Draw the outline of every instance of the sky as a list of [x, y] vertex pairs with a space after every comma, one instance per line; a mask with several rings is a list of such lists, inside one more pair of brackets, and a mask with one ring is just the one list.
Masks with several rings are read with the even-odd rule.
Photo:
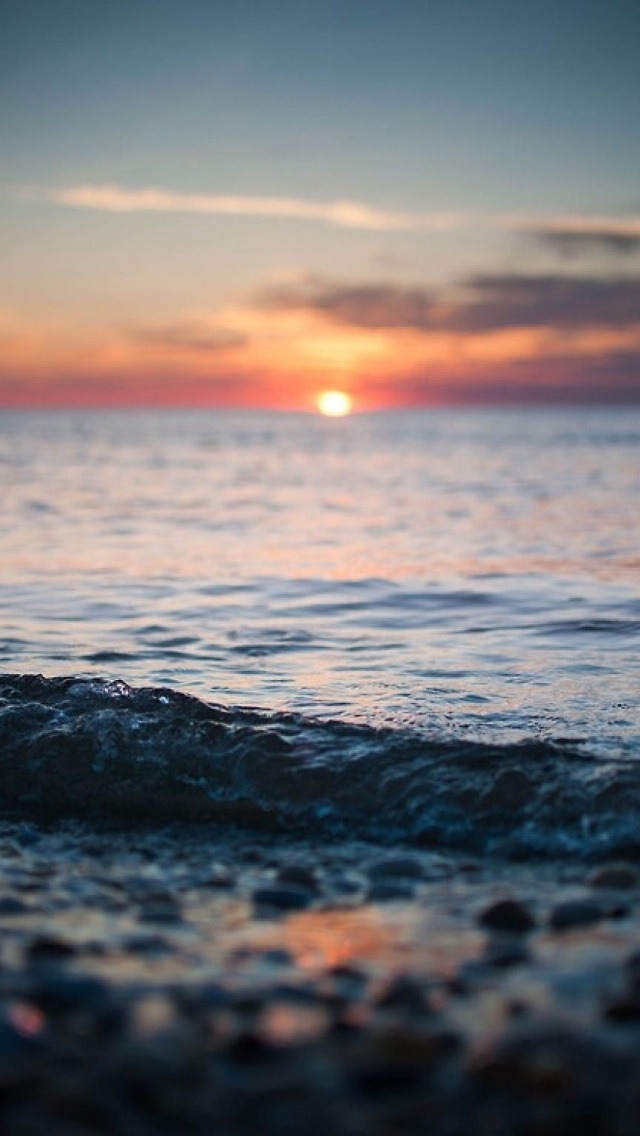
[[0, 406], [248, 406], [311, 410], [322, 389], [344, 390], [362, 410], [438, 405], [640, 402], [640, 7], [635, 0], [321, 0], [2, 0], [0, 15]]

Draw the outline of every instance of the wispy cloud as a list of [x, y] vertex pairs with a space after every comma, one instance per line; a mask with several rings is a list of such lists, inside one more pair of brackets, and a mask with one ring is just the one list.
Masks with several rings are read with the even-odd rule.
[[231, 194], [184, 193], [158, 187], [130, 188], [113, 183], [98, 185], [89, 184], [58, 188], [43, 192], [28, 186], [18, 193], [24, 199], [45, 199], [67, 207], [115, 213], [186, 213], [216, 216], [239, 216], [288, 219], [326, 223], [344, 228], [377, 231], [406, 231], [445, 232], [476, 228], [509, 231], [543, 240], [559, 251], [578, 251], [589, 246], [616, 252], [631, 252], [640, 247], [640, 218], [627, 218], [498, 214], [475, 210], [417, 212], [385, 210], [360, 201], [340, 200], [325, 202], [295, 197]]
[[53, 190], [49, 199], [65, 206], [118, 213], [139, 212], [172, 213], [188, 213], [208, 215], [229, 215], [282, 218], [324, 222], [346, 228], [383, 231], [388, 230], [404, 230], [427, 227], [435, 229], [453, 226], [456, 222], [455, 216], [435, 213], [430, 219], [411, 214], [384, 211], [363, 203], [351, 201], [321, 202], [290, 197], [276, 197], [177, 193], [158, 188], [130, 189], [111, 184], [99, 186], [87, 185]]

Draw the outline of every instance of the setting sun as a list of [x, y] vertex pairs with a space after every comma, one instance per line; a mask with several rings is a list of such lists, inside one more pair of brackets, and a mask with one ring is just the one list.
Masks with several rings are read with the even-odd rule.
[[322, 415], [333, 417], [339, 417], [347, 415], [351, 412], [353, 404], [352, 398], [345, 392], [334, 390], [328, 390], [320, 393], [317, 398], [316, 402], [317, 408]]

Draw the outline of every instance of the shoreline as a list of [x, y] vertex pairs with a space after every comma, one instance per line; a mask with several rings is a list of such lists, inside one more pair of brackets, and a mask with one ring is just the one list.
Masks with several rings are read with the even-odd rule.
[[232, 829], [100, 830], [71, 821], [47, 826], [6, 820], [0, 823], [0, 1094], [8, 1136], [41, 1131], [77, 1136], [109, 1132], [123, 1136], [211, 1132], [334, 1133], [338, 1136], [382, 1136], [398, 1132], [470, 1136], [483, 1130], [504, 1134], [584, 1132], [636, 1133], [640, 1114], [640, 873], [632, 863], [594, 865], [570, 861], [510, 862], [356, 842], [328, 843]]

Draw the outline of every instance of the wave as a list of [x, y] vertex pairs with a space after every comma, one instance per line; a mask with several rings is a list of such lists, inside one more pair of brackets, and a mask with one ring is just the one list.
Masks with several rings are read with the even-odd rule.
[[298, 715], [229, 708], [165, 688], [133, 688], [121, 681], [0, 674], [0, 811], [44, 819], [71, 816], [100, 822], [154, 825], [175, 822], [229, 823], [334, 839], [362, 839], [388, 843], [400, 842], [513, 857], [575, 855], [587, 857], [614, 854], [640, 855], [640, 762], [599, 758], [571, 739], [533, 738], [503, 745], [427, 735], [414, 731], [309, 719]]

